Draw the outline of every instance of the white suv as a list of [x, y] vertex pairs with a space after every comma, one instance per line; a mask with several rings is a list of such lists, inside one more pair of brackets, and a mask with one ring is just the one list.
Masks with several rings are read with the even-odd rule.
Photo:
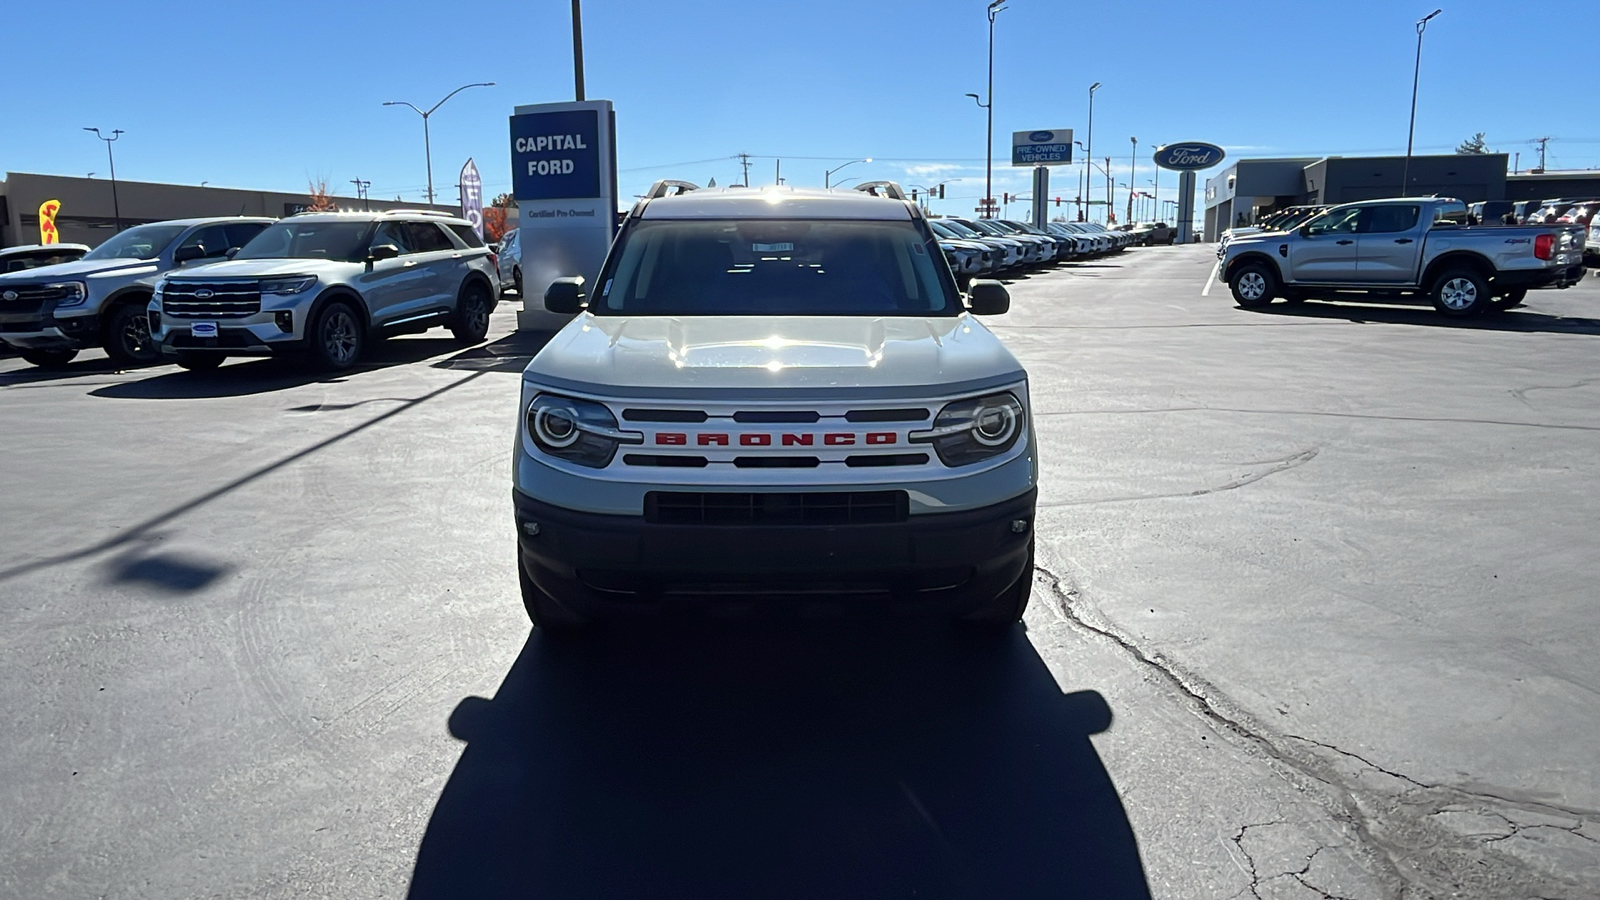
[[148, 308], [150, 333], [163, 355], [190, 369], [212, 369], [229, 356], [307, 353], [321, 368], [340, 369], [356, 364], [368, 339], [448, 327], [457, 338], [470, 344], [483, 340], [500, 293], [492, 254], [463, 219], [419, 211], [299, 214], [269, 226], [227, 261], [176, 272], [159, 281]]
[[1009, 297], [999, 282], [976, 280], [962, 293], [920, 208], [891, 183], [875, 182], [856, 190], [702, 189], [680, 182], [661, 182], [632, 209], [612, 245], [592, 294], [581, 278], [557, 279], [544, 294], [549, 311], [577, 315], [532, 359], [523, 376], [513, 490], [523, 601], [535, 625], [554, 630], [631, 611], [673, 616], [716, 597], [798, 602], [804, 606], [923, 610], [1002, 626], [1019, 620], [1031, 590], [1037, 462], [1025, 370], [975, 315], [1005, 313]]

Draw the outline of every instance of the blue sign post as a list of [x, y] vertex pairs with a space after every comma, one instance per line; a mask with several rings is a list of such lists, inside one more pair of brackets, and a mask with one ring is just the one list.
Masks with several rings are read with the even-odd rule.
[[509, 123], [513, 192], [519, 211], [519, 241], [524, 292], [519, 328], [537, 330], [560, 326], [561, 321], [543, 309], [543, 292], [558, 277], [583, 276], [591, 285], [595, 282], [616, 227], [617, 195], [614, 114], [610, 100], [518, 106]]
[[1056, 129], [1013, 132], [1012, 166], [1044, 166], [1067, 165], [1072, 164], [1073, 129]]

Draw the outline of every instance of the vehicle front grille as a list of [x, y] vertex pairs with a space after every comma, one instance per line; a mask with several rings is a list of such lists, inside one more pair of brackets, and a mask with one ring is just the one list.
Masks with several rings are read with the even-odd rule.
[[773, 493], [675, 492], [651, 491], [645, 496], [645, 517], [648, 522], [662, 524], [747, 526], [752, 525], [844, 525], [897, 523], [905, 521], [909, 512], [909, 500], [905, 491]]
[[[23, 285], [25, 286], [10, 286], [0, 290], [0, 315], [36, 315], [41, 312], [46, 303], [63, 299], [67, 294], [66, 288]], [[13, 298], [7, 300], [6, 294], [15, 294]]]
[[176, 317], [193, 318], [239, 318], [257, 314], [260, 310], [261, 295], [258, 282], [233, 282], [211, 283], [170, 281], [165, 286], [162, 303], [163, 312]]

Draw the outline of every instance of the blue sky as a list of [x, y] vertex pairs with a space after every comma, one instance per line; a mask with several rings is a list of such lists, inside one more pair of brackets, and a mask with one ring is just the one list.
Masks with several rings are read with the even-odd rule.
[[[569, 0], [532, 0], [222, 3], [86, 0], [70, 6], [20, 0], [7, 5], [3, 45], [9, 79], [0, 132], [0, 170], [105, 176], [105, 148], [81, 127], [126, 130], [115, 150], [121, 178], [298, 191], [319, 175], [344, 195], [355, 177], [371, 180], [373, 197], [421, 199], [426, 179], [420, 118], [383, 100], [407, 100], [426, 108], [462, 82], [499, 82], [455, 96], [432, 120], [434, 180], [442, 202], [455, 201], [455, 174], [468, 155], [476, 158], [489, 194], [509, 189], [508, 115], [514, 105], [572, 99]], [[1084, 139], [1087, 85], [1096, 80], [1094, 155], [1111, 155], [1118, 182], [1127, 182], [1132, 135], [1139, 139], [1137, 184], [1148, 191], [1155, 143], [1202, 139], [1226, 146], [1233, 157], [1404, 152], [1417, 18], [1444, 5], [1426, 32], [1416, 138], [1419, 152], [1447, 152], [1472, 132], [1486, 131], [1491, 147], [1537, 160], [1532, 138], [1548, 135], [1550, 168], [1600, 167], [1600, 121], [1592, 92], [1600, 77], [1593, 48], [1580, 38], [1598, 33], [1600, 4], [1570, 0], [1394, 0], [1083, 3], [1060, 0], [1011, 0], [999, 17], [995, 42], [995, 192], [1025, 190], [1029, 171], [1004, 165], [1012, 130], [1071, 127]], [[638, 193], [659, 176], [737, 183], [739, 152], [754, 154], [753, 183], [770, 183], [777, 156], [791, 184], [821, 184], [823, 169], [855, 157], [874, 157], [839, 174], [926, 184], [952, 177], [941, 212], [969, 212], [983, 191], [984, 117], [964, 93], [985, 91], [986, 0], [812, 0], [803, 4], [718, 0], [585, 0], [587, 93], [617, 103], [622, 193]], [[1076, 170], [1056, 169], [1052, 193], [1076, 194]], [[1165, 173], [1160, 192], [1171, 198], [1176, 176]]]

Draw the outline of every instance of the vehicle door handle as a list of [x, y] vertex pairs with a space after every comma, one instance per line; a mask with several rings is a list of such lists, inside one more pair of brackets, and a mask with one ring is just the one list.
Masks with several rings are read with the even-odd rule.
[[1414, 242], [1413, 239], [1407, 238], [1402, 238], [1400, 239], [1395, 239], [1395, 244], [1409, 244]]
[[403, 266], [408, 268], [416, 266], [418, 264], [416, 260], [404, 261]]
[[1348, 245], [1354, 243], [1354, 241], [1350, 239], [1342, 239], [1336, 242], [1339, 245]]

